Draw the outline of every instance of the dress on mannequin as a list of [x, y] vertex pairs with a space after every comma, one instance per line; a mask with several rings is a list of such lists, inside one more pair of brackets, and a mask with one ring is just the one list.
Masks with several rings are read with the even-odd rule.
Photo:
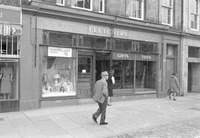
[[13, 71], [11, 67], [2, 67], [1, 70], [1, 87], [0, 94], [1, 92], [4, 96], [4, 99], [6, 99], [6, 95], [8, 95], [7, 99], [8, 98], [9, 100], [10, 96], [11, 92], [12, 94], [12, 81]]

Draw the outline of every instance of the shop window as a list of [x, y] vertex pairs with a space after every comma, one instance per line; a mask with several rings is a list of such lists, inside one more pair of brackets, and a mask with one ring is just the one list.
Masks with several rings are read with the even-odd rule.
[[79, 56], [78, 61], [78, 73], [91, 73], [91, 57], [85, 56]]
[[198, 18], [199, 18], [198, 14], [199, 16], [199, 9], [198, 11], [199, 7], [199, 0], [191, 0], [190, 3], [190, 15], [191, 29], [193, 29], [198, 30], [199, 26], [199, 22], [198, 24], [199, 20]]
[[[72, 50], [65, 48], [60, 48], [54, 47], [56, 48], [51, 48], [51, 52], [49, 47], [40, 47], [41, 59], [41, 64], [40, 62], [41, 68], [41, 86], [42, 96], [43, 98], [48, 97], [55, 97], [68, 96], [72, 96], [76, 94], [76, 89], [75, 72], [75, 60], [72, 56]], [[64, 52], [61, 51], [66, 51]]]
[[96, 38], [95, 41], [95, 47], [101, 49], [107, 49], [106, 38], [100, 37], [101, 38]]
[[115, 82], [114, 89], [129, 89], [134, 87], [134, 61], [118, 60], [114, 60], [113, 63], [113, 70], [115, 71], [114, 75], [116, 83]]
[[1, 85], [0, 90], [0, 100], [19, 99], [18, 98], [18, 82], [19, 84], [18, 79], [18, 63], [16, 59], [16, 61], [12, 61], [6, 60], [4, 62], [2, 58], [2, 61], [0, 63], [0, 78], [1, 82], [0, 80]]
[[65, 0], [56, 0], [56, 4], [59, 5], [64, 6], [65, 4]]
[[136, 61], [136, 84], [135, 82], [136, 91], [144, 91], [155, 90], [155, 86], [156, 72], [156, 62], [150, 61]]
[[189, 46], [188, 49], [188, 57], [199, 58], [200, 56], [199, 57], [200, 54], [199, 47], [193, 47]]
[[48, 37], [49, 41], [49, 45], [58, 46], [66, 46], [70, 47], [73, 46], [72, 43], [73, 45], [72, 40], [73, 42], [72, 38], [72, 34], [57, 33], [49, 33], [49, 39]]
[[88, 10], [92, 10], [92, 0], [73, 0], [71, 1], [72, 5], [71, 3], [72, 7], [77, 8], [85, 9]]
[[172, 25], [173, 10], [173, 0], [162, 0], [162, 10], [161, 8], [162, 16], [162, 22], [163, 24]]
[[127, 4], [126, 4], [127, 6], [126, 7], [127, 11], [126, 9], [126, 15], [131, 18], [138, 19], [143, 19], [144, 7], [143, 9], [144, 5], [144, 1], [142, 0], [127, 0]]

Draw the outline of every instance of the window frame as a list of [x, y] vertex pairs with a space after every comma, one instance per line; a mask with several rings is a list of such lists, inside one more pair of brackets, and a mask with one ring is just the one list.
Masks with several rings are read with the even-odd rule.
[[[61, 6], [65, 6], [65, 0], [56, 0], [56, 4]], [[61, 3], [60, 3], [57, 1], [61, 1]], [[62, 2], [63, 2], [63, 3], [62, 4]]]
[[[73, 8], [84, 10], [91, 11], [93, 10], [92, 6], [93, 4], [93, 0], [90, 0], [90, 9], [86, 8], [85, 8], [74, 6], [71, 5], [72, 9]], [[76, 0], [76, 2], [77, 4], [77, 0]]]
[[[161, 13], [162, 17], [161, 20], [162, 24], [167, 25], [168, 25], [172, 26], [173, 24], [173, 7], [174, 9], [173, 5], [174, 1], [172, 0], [168, 0], [170, 1], [170, 5], [166, 5], [162, 4], [161, 6], [162, 8], [162, 12]], [[163, 13], [163, 9], [169, 9], [167, 11], [169, 12], [170, 9], [170, 23], [167, 23], [163, 22], [163, 16], [164, 18]], [[168, 20], [169, 17], [167, 17], [167, 22], [169, 22], [169, 18]]]
[[[190, 29], [193, 30], [198, 31], [199, 29], [199, 2], [200, 1], [196, 0], [197, 1], [197, 5], [195, 5], [196, 13], [194, 12], [190, 12], [190, 18], [189, 16], [190, 20], [190, 24], [188, 25], [190, 25]], [[195, 27], [197, 28], [192, 28], [192, 22], [196, 23], [195, 24]], [[192, 17], [196, 18], [196, 21], [192, 21], [191, 17], [192, 19]]]
[[[143, 20], [144, 19], [144, 0], [137, 0], [137, 1], [141, 1], [141, 18], [138, 18], [138, 17], [128, 16], [129, 18], [131, 18], [131, 19]], [[132, 6], [131, 6], [131, 14], [132, 14], [132, 10], [133, 10]], [[133, 0], [130, 0], [131, 3]], [[134, 0], [135, 1], [135, 0]], [[131, 4], [132, 5], [132, 4]]]
[[[99, 12], [101, 13], [105, 13], [105, 0], [100, 0], [99, 1]], [[101, 1], [102, 1], [102, 12], [100, 9], [101, 5]]]

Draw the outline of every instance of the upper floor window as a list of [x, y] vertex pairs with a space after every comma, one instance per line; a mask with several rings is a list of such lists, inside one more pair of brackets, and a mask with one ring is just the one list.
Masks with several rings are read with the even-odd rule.
[[198, 9], [199, 4], [198, 0], [191, 0], [190, 3], [191, 1], [190, 6], [190, 14], [191, 12], [190, 16], [191, 24], [191, 29], [199, 30], [198, 29], [199, 27], [198, 22], [199, 21], [198, 17], [199, 19], [198, 15], [198, 11], [199, 7]]
[[65, 4], [65, 0], [56, 0], [56, 4], [59, 5], [64, 6]]
[[105, 9], [104, 6], [105, 8], [105, 0], [99, 0], [99, 12], [100, 12], [104, 13]]
[[144, 10], [143, 6], [144, 8], [144, 4], [143, 0], [127, 0], [127, 4], [125, 5], [127, 5], [126, 10], [127, 8], [126, 14], [128, 17], [138, 19], [143, 19], [143, 14]]
[[72, 3], [72, 7], [81, 8], [83, 9], [92, 10], [92, 0], [73, 0], [71, 1]]
[[172, 21], [173, 9], [173, 0], [162, 0], [162, 22], [163, 24], [172, 25]]
[[188, 49], [188, 57], [199, 58], [200, 56], [200, 48], [198, 47], [189, 46]]

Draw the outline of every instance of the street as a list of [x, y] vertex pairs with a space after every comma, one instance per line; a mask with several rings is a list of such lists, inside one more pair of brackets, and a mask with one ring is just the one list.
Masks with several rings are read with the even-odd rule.
[[[4, 113], [0, 114], [0, 137], [3, 138], [64, 138], [130, 138], [193, 138], [200, 138], [200, 94], [189, 94], [183, 97], [177, 97], [177, 101], [170, 101], [168, 97], [164, 98], [141, 99], [126, 101], [117, 101], [112, 103], [112, 106], [107, 106], [107, 115], [106, 120], [109, 124], [104, 126], [94, 123], [91, 117], [98, 107], [96, 103], [75, 105], [36, 109], [24, 111]], [[99, 122], [99, 117], [97, 121]]]

